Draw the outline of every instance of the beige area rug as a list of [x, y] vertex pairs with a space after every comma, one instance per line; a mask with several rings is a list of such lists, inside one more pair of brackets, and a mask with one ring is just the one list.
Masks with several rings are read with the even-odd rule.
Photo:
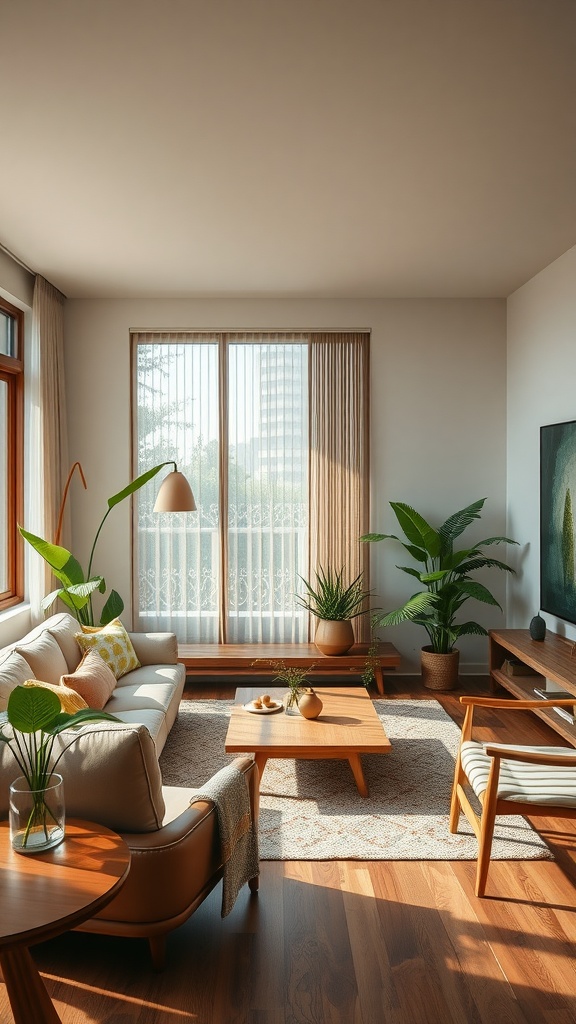
[[[375, 700], [375, 706], [393, 745], [388, 755], [363, 755], [364, 770], [370, 793], [366, 800], [359, 796], [348, 762], [336, 760], [312, 761], [268, 760], [262, 780], [259, 838], [261, 860], [328, 860], [332, 859], [391, 860], [476, 860], [478, 844], [465, 818], [461, 816], [460, 833], [452, 836], [448, 829], [448, 814], [455, 759], [460, 731], [437, 701]], [[179, 714], [160, 759], [165, 785], [199, 786], [233, 758], [224, 753], [224, 741], [232, 701], [181, 701]], [[497, 823], [492, 855], [494, 859], [551, 859], [550, 850], [523, 818], [507, 817]]]

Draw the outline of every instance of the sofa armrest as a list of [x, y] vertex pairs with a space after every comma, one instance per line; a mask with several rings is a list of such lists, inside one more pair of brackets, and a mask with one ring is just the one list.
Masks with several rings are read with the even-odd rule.
[[135, 633], [129, 632], [128, 635], [133, 645], [136, 655], [142, 666], [166, 664], [176, 664], [178, 660], [178, 648], [176, 634], [167, 632], [151, 632], [147, 633], [141, 632]]
[[[148, 934], [165, 932], [185, 920], [221, 878], [222, 862], [216, 809], [211, 801], [194, 801], [195, 790], [182, 788], [180, 799], [186, 806], [176, 817], [154, 832], [140, 833], [121, 833], [131, 852], [131, 868], [126, 882], [114, 900], [99, 912], [95, 919], [81, 926], [81, 930], [101, 930], [119, 934]], [[259, 780], [257, 767], [251, 758], [238, 758], [235, 763], [247, 775], [253, 820], [257, 829]], [[109, 922], [109, 927], [93, 927], [96, 921]], [[166, 804], [170, 806], [169, 788], [166, 788]]]

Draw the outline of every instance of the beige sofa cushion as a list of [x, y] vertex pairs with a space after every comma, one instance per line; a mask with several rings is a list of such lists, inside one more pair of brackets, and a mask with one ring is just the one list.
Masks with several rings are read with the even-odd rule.
[[176, 664], [178, 659], [178, 647], [176, 635], [172, 633], [139, 633], [127, 632], [133, 645], [137, 658], [142, 666], [165, 664], [170, 665]]
[[33, 675], [31, 667], [27, 661], [19, 654], [15, 651], [9, 651], [0, 661], [0, 711], [5, 711], [7, 707], [7, 703], [11, 692], [16, 686], [21, 685]]
[[33, 639], [15, 646], [16, 652], [22, 655], [31, 667], [32, 671], [29, 675], [37, 679], [54, 684], [58, 684], [62, 675], [68, 672], [67, 662], [57, 641], [46, 629]]
[[[156, 750], [156, 756], [159, 758], [165, 744], [168, 734], [168, 729], [166, 715], [160, 711], [147, 708], [140, 711], [131, 710], [108, 712], [113, 714], [122, 722], [137, 727], [142, 725], [146, 727], [149, 733]], [[108, 705], [105, 710], [109, 711]]]
[[75, 634], [78, 630], [79, 626], [78, 622], [70, 613], [61, 613], [51, 617], [45, 621], [44, 626], [57, 641], [64, 655], [67, 665], [67, 670], [72, 673], [78, 665], [81, 659], [82, 653], [75, 638]]
[[[115, 723], [95, 723], [76, 730], [65, 730], [56, 739], [54, 750], [55, 757], [67, 746], [65, 756], [56, 769], [63, 775], [66, 816], [94, 821], [120, 832], [150, 832], [160, 828], [165, 812], [160, 773], [155, 746], [146, 726]], [[3, 743], [0, 747], [0, 818], [8, 818], [8, 786], [21, 773], [12, 754]]]

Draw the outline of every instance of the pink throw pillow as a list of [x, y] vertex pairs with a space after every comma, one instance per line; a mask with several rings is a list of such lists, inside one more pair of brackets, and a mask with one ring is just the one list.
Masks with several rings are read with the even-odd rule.
[[102, 710], [110, 698], [116, 686], [116, 679], [112, 671], [97, 652], [89, 650], [84, 655], [75, 672], [68, 675], [61, 675], [60, 684], [74, 689], [86, 702], [91, 709]]

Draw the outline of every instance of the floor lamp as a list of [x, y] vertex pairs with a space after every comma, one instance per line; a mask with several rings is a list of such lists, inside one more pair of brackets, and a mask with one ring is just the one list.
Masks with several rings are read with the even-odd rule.
[[[164, 478], [159, 489], [154, 507], [154, 512], [192, 512], [198, 509], [189, 483], [184, 475], [178, 471], [176, 462], [169, 461], [159, 465], [143, 476], [148, 479], [155, 475], [163, 466], [174, 466], [173, 470]], [[78, 469], [84, 488], [87, 489], [87, 484], [81, 464], [77, 461], [73, 465], [68, 474], [61, 501], [54, 544], [59, 546], [62, 529], [65, 505], [74, 471]], [[132, 482], [140, 486], [140, 477], [137, 481]], [[128, 492], [133, 485], [129, 485]]]

